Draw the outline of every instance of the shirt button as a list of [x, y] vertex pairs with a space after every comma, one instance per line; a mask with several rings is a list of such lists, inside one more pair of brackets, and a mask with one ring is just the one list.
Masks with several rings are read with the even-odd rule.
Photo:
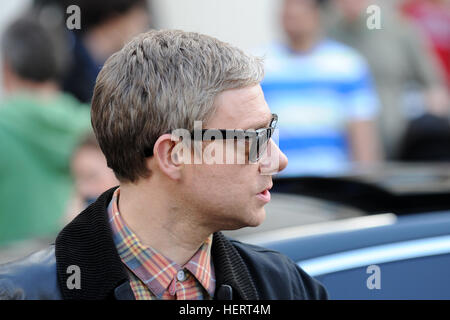
[[180, 281], [184, 281], [186, 278], [185, 272], [183, 270], [179, 270], [177, 273], [177, 279]]

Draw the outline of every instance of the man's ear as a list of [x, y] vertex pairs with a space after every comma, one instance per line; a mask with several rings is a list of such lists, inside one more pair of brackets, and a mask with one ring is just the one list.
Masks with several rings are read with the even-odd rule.
[[154, 161], [161, 171], [163, 173], [172, 179], [176, 180], [180, 179], [183, 162], [182, 156], [177, 150], [176, 146], [178, 142], [172, 140], [172, 134], [165, 134], [160, 136], [155, 143], [153, 150], [153, 155]]

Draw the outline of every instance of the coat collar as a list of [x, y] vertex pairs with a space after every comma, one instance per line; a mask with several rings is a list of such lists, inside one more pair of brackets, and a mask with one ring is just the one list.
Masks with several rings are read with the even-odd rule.
[[[81, 213], [58, 234], [55, 243], [55, 250], [58, 282], [64, 299], [92, 300], [115, 299], [128, 299], [135, 298], [129, 285], [128, 276], [124, 265], [121, 261], [114, 244], [106, 210], [116, 188], [112, 188], [104, 193], [92, 204]], [[222, 297], [221, 293], [229, 288], [237, 294], [233, 298], [256, 300], [258, 295], [248, 269], [241, 256], [231, 242], [221, 232], [216, 232], [213, 237], [212, 254], [216, 277], [216, 290], [215, 299]], [[74, 265], [79, 267], [81, 280], [79, 289], [67, 285], [71, 280], [72, 273], [67, 271]], [[228, 294], [228, 299], [233, 294]]]

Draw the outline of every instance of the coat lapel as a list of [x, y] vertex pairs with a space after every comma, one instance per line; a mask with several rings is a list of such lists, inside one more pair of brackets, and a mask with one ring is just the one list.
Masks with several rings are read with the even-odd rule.
[[[95, 300], [100, 300], [114, 298], [114, 289], [128, 279], [125, 268], [121, 261], [114, 244], [106, 213], [107, 206], [115, 189], [113, 188], [101, 195], [98, 200], [81, 213], [58, 234], [55, 244], [55, 252], [59, 285], [64, 299]], [[68, 285], [72, 280], [73, 273], [68, 272], [75, 266], [79, 268], [80, 276], [80, 289]]]
[[[227, 291], [225, 286], [230, 286], [237, 292], [238, 297], [233, 295], [233, 299], [254, 300], [258, 300], [259, 298], [257, 291], [248, 269], [242, 258], [230, 241], [220, 232], [214, 234], [212, 246], [212, 254], [216, 277], [216, 298], [221, 298], [218, 290]], [[228, 293], [226, 296], [231, 297]]]

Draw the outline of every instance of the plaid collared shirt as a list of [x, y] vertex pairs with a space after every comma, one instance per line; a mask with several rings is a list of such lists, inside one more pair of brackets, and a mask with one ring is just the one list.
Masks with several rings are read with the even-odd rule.
[[119, 212], [117, 203], [120, 193], [119, 187], [115, 192], [107, 210], [115, 244], [121, 259], [128, 269], [130, 277], [130, 285], [137, 300], [165, 299], [170, 300], [176, 299], [181, 300], [200, 300], [213, 299], [215, 288], [215, 283], [214, 268], [212, 262], [211, 255], [212, 235], [210, 235], [190, 260], [185, 265], [181, 266], [160, 254], [153, 248], [144, 246], [137, 237], [127, 226], [123, 220]]

